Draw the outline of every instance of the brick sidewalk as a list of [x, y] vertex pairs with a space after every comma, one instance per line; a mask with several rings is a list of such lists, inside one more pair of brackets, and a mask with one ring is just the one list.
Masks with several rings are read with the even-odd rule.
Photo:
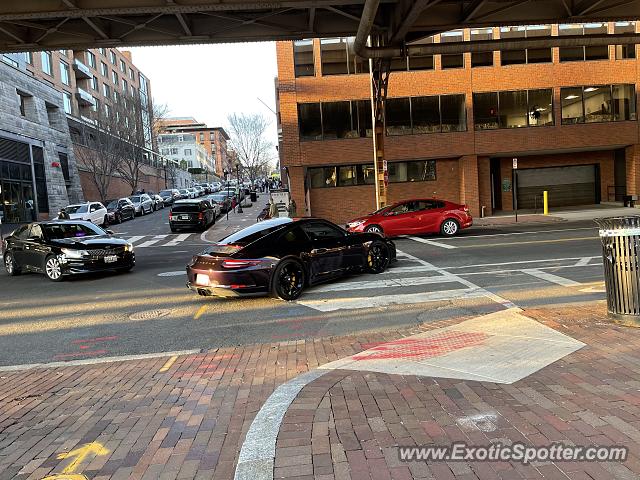
[[[587, 344], [586, 347], [512, 385], [339, 370], [330, 372], [304, 387], [288, 410], [278, 434], [274, 478], [357, 479], [394, 479], [417, 478], [458, 479], [566, 478], [578, 480], [640, 478], [640, 330], [612, 325], [606, 320], [603, 303], [526, 311], [526, 315]], [[238, 453], [253, 418], [276, 387], [306, 371], [363, 350], [372, 345], [463, 321], [457, 319], [413, 328], [351, 336], [221, 349], [195, 355], [0, 373], [0, 479], [42, 479], [49, 474], [76, 473], [91, 479], [233, 479]], [[582, 445], [627, 445], [631, 456], [625, 463], [544, 463], [525, 466], [507, 463], [403, 463], [398, 460], [397, 445], [445, 444], [458, 439], [479, 446], [497, 439], [507, 442], [519, 440], [537, 445], [560, 441]], [[87, 445], [97, 444], [109, 452], [62, 459], [57, 455], [71, 451], [79, 452]]]

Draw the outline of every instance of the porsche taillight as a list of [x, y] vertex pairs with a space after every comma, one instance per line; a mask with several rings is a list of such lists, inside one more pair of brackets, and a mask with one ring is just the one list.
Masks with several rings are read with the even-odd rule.
[[227, 259], [222, 262], [222, 268], [233, 269], [244, 268], [257, 265], [261, 262], [258, 260], [243, 260], [231, 259]]

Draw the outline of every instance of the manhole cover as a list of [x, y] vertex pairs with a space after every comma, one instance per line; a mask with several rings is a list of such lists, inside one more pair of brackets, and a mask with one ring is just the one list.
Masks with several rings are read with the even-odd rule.
[[147, 320], [159, 318], [166, 316], [170, 314], [170, 310], [166, 309], [153, 309], [155, 310], [150, 310], [139, 312], [134, 313], [129, 315], [129, 319], [134, 320]]

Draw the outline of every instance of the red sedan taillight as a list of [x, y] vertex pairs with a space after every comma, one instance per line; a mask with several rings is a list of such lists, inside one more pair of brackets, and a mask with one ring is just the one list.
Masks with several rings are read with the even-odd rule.
[[246, 267], [258, 265], [261, 262], [258, 260], [245, 260], [227, 259], [222, 262], [222, 267], [230, 269], [247, 268]]
[[467, 205], [464, 205], [463, 207], [463, 211], [467, 213], [469, 213], [469, 209]]

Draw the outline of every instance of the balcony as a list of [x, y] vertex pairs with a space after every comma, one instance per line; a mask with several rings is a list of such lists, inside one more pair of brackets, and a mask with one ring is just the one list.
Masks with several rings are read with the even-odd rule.
[[91, 79], [93, 76], [89, 67], [76, 58], [74, 59], [73, 68], [76, 74], [76, 79]]
[[80, 106], [95, 106], [96, 102], [92, 95], [88, 92], [78, 87], [75, 95], [77, 99]]

